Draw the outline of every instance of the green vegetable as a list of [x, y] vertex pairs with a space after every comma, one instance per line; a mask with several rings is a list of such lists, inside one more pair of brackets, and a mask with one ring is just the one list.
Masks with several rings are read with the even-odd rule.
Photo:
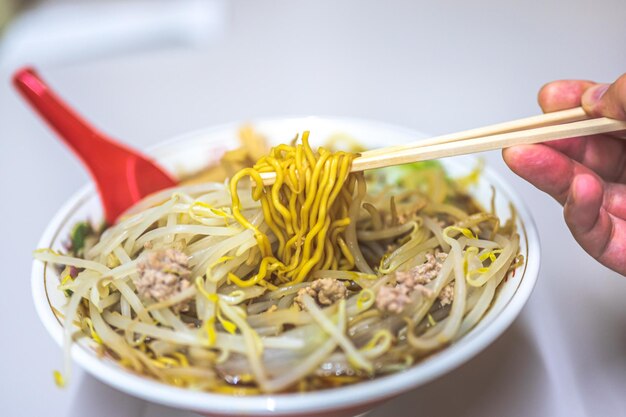
[[420, 171], [426, 169], [443, 169], [442, 164], [437, 160], [427, 160], [423, 161], [407, 164], [401, 165], [398, 167], [404, 170], [411, 172], [415, 172]]
[[85, 245], [85, 241], [86, 237], [93, 233], [92, 227], [89, 223], [85, 222], [80, 222], [75, 225], [72, 231], [70, 236], [71, 240], [71, 248], [74, 253], [77, 254], [83, 249]]

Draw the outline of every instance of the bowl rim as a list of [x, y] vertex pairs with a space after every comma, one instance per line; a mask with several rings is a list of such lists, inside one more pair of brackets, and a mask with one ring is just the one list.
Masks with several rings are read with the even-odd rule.
[[[233, 402], [233, 396], [178, 388], [113, 367], [79, 344], [73, 344], [71, 351], [72, 357], [83, 369], [106, 384], [140, 398], [169, 406], [199, 411], [233, 415], [253, 413], [257, 415], [277, 415], [309, 413], [351, 408], [381, 401], [401, 394], [451, 371], [475, 356], [499, 337], [512, 323], [528, 300], [537, 280], [540, 264], [540, 244], [535, 223], [525, 203], [516, 192], [490, 166], [484, 166], [484, 177], [510, 200], [515, 206], [526, 240], [527, 257], [519, 284], [510, 299], [497, 316], [478, 333], [470, 333], [455, 344], [437, 353], [427, 360], [405, 371], [343, 387], [303, 393], [275, 394], [241, 397]], [[34, 260], [31, 278], [32, 293], [37, 313], [48, 332], [58, 344], [62, 345], [62, 327], [52, 309], [44, 281], [46, 264]], [[82, 187], [67, 200], [51, 219], [38, 243], [38, 247], [46, 247], [57, 238], [63, 225], [71, 218], [73, 213], [92, 197], [95, 190], [92, 183]], [[409, 128], [367, 119], [326, 116], [307, 116], [303, 117], [267, 117], [250, 120], [251, 124], [272, 124], [316, 119], [324, 122], [372, 127], [420, 137], [419, 132]], [[242, 122], [230, 122], [178, 135], [149, 148], [148, 153], [153, 156], [177, 143], [188, 141], [220, 132], [238, 128]], [[460, 344], [460, 349], [453, 349]]]

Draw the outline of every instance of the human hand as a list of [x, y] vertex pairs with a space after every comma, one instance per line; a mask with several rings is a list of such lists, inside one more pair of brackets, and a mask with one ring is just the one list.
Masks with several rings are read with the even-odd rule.
[[[503, 150], [503, 157], [508, 166], [517, 174], [553, 197], [564, 206], [565, 220], [574, 237], [584, 250], [604, 265], [626, 276], [626, 141], [617, 135], [595, 135], [581, 138], [572, 138], [541, 144], [516, 146]], [[557, 81], [547, 84], [540, 90], [538, 99], [543, 112], [550, 112], [581, 106], [593, 117], [603, 116], [617, 119], [626, 120], [626, 73], [612, 84], [598, 84], [588, 81], [575, 80]]]

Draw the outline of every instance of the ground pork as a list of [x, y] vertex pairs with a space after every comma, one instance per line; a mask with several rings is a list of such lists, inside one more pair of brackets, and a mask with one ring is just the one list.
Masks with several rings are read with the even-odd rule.
[[376, 305], [379, 310], [386, 311], [396, 314], [400, 314], [411, 300], [408, 294], [408, 287], [401, 285], [397, 285], [395, 286], [384, 286], [379, 289], [376, 298]]
[[428, 283], [438, 275], [441, 269], [443, 261], [446, 259], [447, 255], [445, 252], [439, 252], [435, 255], [428, 253], [426, 255], [426, 262], [407, 271], [402, 271], [396, 272], [396, 282], [402, 285], [406, 285], [411, 288], [415, 287], [417, 285], [424, 285]]
[[431, 297], [433, 292], [425, 286], [439, 274], [443, 261], [447, 258], [447, 253], [439, 252], [434, 255], [426, 253], [426, 262], [407, 271], [399, 271], [395, 273], [396, 285], [383, 287], [378, 291], [376, 299], [376, 305], [379, 310], [399, 314], [411, 300], [410, 294], [418, 289], [424, 296]]
[[302, 298], [305, 293], [310, 296], [321, 306], [326, 306], [334, 304], [338, 300], [347, 298], [347, 290], [341, 281], [330, 278], [321, 278], [323, 279], [318, 279], [312, 282], [310, 286], [300, 289], [297, 294], [293, 302], [303, 310]]
[[445, 286], [442, 290], [438, 296], [438, 298], [442, 306], [448, 305], [452, 303], [454, 296], [454, 282], [452, 282]]
[[416, 291], [420, 292], [424, 297], [432, 297], [434, 292], [423, 285], [419, 284], [411, 288], [405, 285], [398, 284], [394, 286], [383, 286], [378, 292], [376, 298], [376, 305], [379, 310], [397, 314], [401, 313], [404, 309], [411, 301], [410, 294]]
[[[190, 270], [188, 264], [188, 257], [183, 253], [175, 249], [161, 249], [163, 250], [148, 251], [141, 255], [137, 265], [139, 273], [138, 277], [134, 282], [140, 297], [160, 302], [168, 299], [191, 286], [190, 277]], [[179, 307], [184, 309], [184, 305]]]

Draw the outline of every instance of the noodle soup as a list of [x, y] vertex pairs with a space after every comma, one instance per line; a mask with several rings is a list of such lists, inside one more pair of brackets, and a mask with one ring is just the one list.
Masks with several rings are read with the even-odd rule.
[[[327, 204], [327, 216], [319, 209], [309, 210], [329, 225], [324, 234], [311, 233], [325, 226], [313, 221], [301, 228], [307, 213], [294, 196], [296, 210], [280, 211], [277, 206], [290, 207], [289, 184], [282, 185], [286, 190], [265, 189], [268, 196], [283, 193], [274, 205], [255, 199], [249, 183], [237, 189], [223, 183], [191, 183], [139, 205], [128, 216], [102, 234], [86, 232], [84, 240], [94, 239], [74, 261], [45, 250], [37, 255], [43, 260], [63, 265], [59, 290], [71, 292], [69, 308], [77, 306], [70, 322], [78, 322], [98, 352], [133, 372], [188, 389], [239, 395], [308, 391], [340, 386], [411, 369], [431, 354], [450, 349], [475, 327], [495, 303], [510, 272], [522, 263], [517, 222], [512, 212], [500, 221], [489, 198], [477, 201], [468, 194], [478, 177], [477, 170], [453, 181], [442, 164], [428, 163], [360, 176], [335, 177], [337, 204]], [[322, 243], [304, 256], [307, 236]], [[240, 197], [242, 220], [237, 218], [232, 196]], [[157, 291], [166, 280], [178, 282], [171, 291]], [[319, 260], [309, 262], [319, 246]], [[311, 149], [318, 161], [322, 155]], [[291, 232], [285, 224], [292, 220]]]

